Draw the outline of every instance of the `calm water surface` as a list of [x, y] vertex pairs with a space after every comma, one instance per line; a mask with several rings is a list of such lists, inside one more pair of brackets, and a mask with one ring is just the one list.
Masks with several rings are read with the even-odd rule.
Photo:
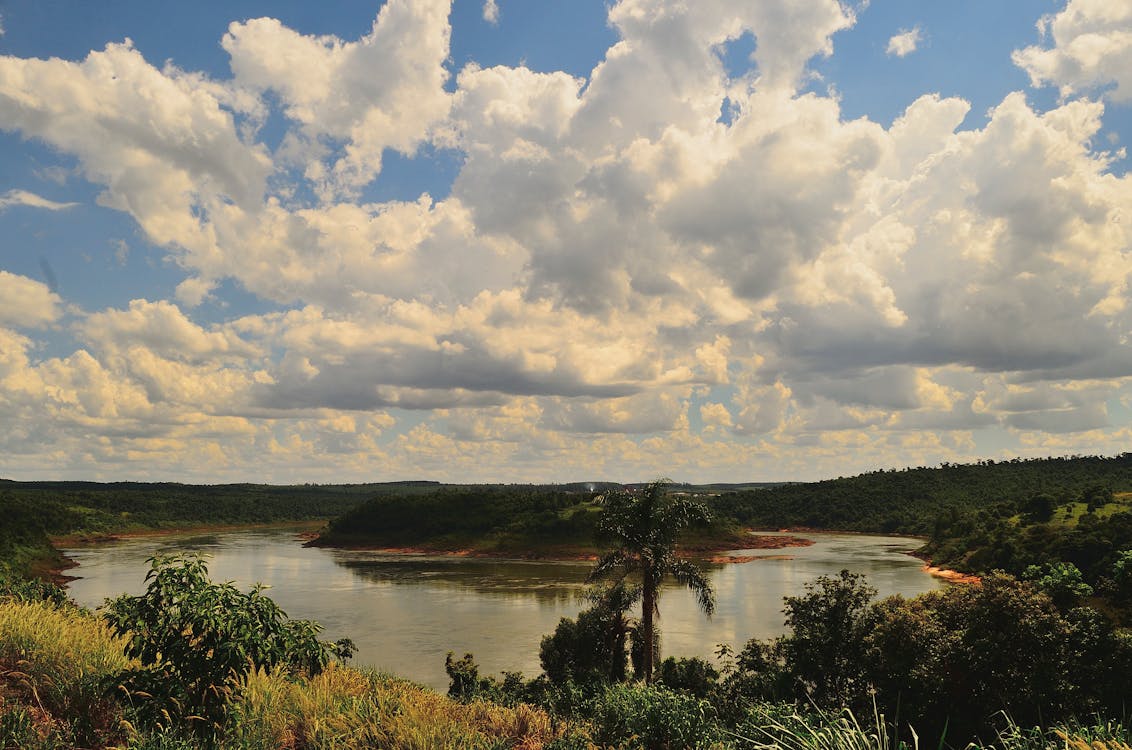
[[[209, 567], [212, 580], [231, 580], [244, 590], [259, 581], [272, 587], [268, 593], [292, 617], [317, 620], [325, 626], [324, 638], [352, 637], [360, 649], [353, 663], [389, 671], [445, 691], [448, 685], [443, 663], [447, 651], [474, 653], [483, 675], [519, 669], [531, 678], [539, 673], [538, 648], [540, 639], [554, 629], [561, 617], [573, 617], [586, 604], [579, 599], [590, 564], [574, 562], [505, 561], [304, 548], [291, 531], [257, 530], [168, 537], [143, 537], [90, 548], [65, 550], [80, 566], [68, 573], [82, 577], [70, 584], [71, 595], [81, 604], [94, 608], [113, 595], [143, 592], [147, 558], [159, 553], [198, 550], [211, 555]], [[738, 650], [750, 637], [770, 638], [783, 632], [782, 597], [800, 593], [805, 582], [846, 569], [864, 574], [881, 595], [898, 594], [912, 596], [944, 585], [921, 571], [921, 562], [903, 553], [921, 545], [915, 539], [856, 535], [812, 534], [815, 544], [804, 548], [747, 551], [762, 558], [745, 564], [706, 565], [717, 597], [716, 614], [709, 620], [699, 612], [689, 592], [666, 588], [660, 601], [663, 654], [711, 658], [717, 645], [725, 642]]]

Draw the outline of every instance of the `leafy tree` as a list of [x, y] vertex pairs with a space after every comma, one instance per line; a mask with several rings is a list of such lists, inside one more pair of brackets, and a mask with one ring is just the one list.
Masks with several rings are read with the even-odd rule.
[[636, 624], [628, 615], [628, 610], [640, 599], [640, 587], [626, 587], [623, 582], [592, 596], [593, 606], [579, 613], [576, 620], [563, 617], [552, 635], [544, 636], [540, 645], [540, 662], [547, 677], [556, 684], [570, 682], [583, 683], [622, 682], [626, 678], [627, 660], [626, 646], [630, 634], [636, 630]]
[[250, 670], [281, 666], [310, 676], [321, 672], [334, 656], [347, 657], [354, 648], [347, 638], [334, 645], [317, 640], [321, 626], [308, 620], [292, 620], [257, 586], [245, 594], [230, 583], [211, 583], [205, 561], [199, 554], [151, 558], [146, 592], [139, 596], [122, 596], [107, 603], [106, 616], [114, 631], [127, 637], [126, 655], [139, 659], [143, 667], [120, 674], [120, 685], [134, 702], [143, 720], [155, 726], [186, 725], [206, 744], [213, 743], [220, 734], [229, 703]]
[[[1089, 665], [1084, 654], [1073, 666], [1073, 629], [1044, 592], [1000, 572], [985, 576], [980, 585], [955, 586], [908, 600], [895, 596], [878, 604], [865, 645], [865, 679], [877, 688], [876, 702], [888, 712], [898, 708], [924, 737], [946, 732], [962, 740], [977, 732], [988, 730], [992, 713], [1000, 709], [1021, 725], [1036, 724], [1073, 713], [1074, 681], [1092, 681], [1100, 677], [1096, 663]], [[868, 697], [860, 696], [858, 706]]]
[[638, 492], [611, 492], [599, 498], [603, 508], [597, 522], [598, 536], [611, 547], [598, 561], [589, 576], [589, 580], [612, 579], [618, 583], [631, 577], [640, 581], [642, 613], [639, 633], [643, 651], [642, 670], [645, 682], [651, 682], [656, 648], [655, 627], [661, 582], [670, 577], [690, 589], [697, 597], [701, 609], [710, 616], [714, 609], [714, 595], [707, 577], [695, 564], [675, 554], [680, 533], [688, 527], [710, 523], [710, 515], [706, 507], [683, 496], [668, 493], [669, 480], [657, 480]]
[[668, 657], [660, 664], [658, 672], [658, 682], [672, 689], [689, 693], [699, 698], [706, 698], [717, 684], [719, 677], [719, 672], [708, 662], [697, 657], [683, 658]]
[[781, 649], [786, 669], [798, 683], [799, 691], [821, 706], [835, 709], [849, 704], [852, 698], [862, 690], [860, 668], [865, 636], [871, 628], [868, 605], [877, 592], [865, 583], [864, 576], [843, 570], [835, 577], [823, 576], [806, 585], [804, 595], [785, 598], [786, 625], [791, 628], [791, 635], [781, 640]]
[[1113, 565], [1114, 579], [1119, 583], [1125, 580], [1132, 580], [1132, 549], [1119, 551], [1116, 560]]
[[1045, 523], [1050, 521], [1053, 517], [1056, 507], [1056, 500], [1048, 493], [1038, 493], [1030, 497], [1023, 506], [1022, 510], [1028, 519], [1034, 522]]
[[1066, 610], [1079, 603], [1082, 598], [1093, 595], [1093, 587], [1084, 582], [1081, 571], [1071, 562], [1055, 562], [1042, 565], [1029, 565], [1024, 572], [1022, 578], [1033, 583], [1048, 595], [1060, 609]]

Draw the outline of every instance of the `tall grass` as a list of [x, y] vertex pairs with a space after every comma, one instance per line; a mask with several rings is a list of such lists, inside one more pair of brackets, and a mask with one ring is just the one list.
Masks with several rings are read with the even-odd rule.
[[804, 716], [792, 711], [784, 711], [784, 704], [758, 704], [752, 708], [745, 720], [731, 736], [739, 747], [755, 750], [918, 750], [918, 738], [912, 733], [910, 742], [899, 741], [893, 736], [883, 714], [875, 711], [863, 724], [853, 712], [847, 709], [836, 714], [820, 712]]
[[[392, 750], [493, 750], [500, 748], [539, 750], [556, 736], [546, 712], [523, 705], [511, 708], [485, 702], [461, 704], [401, 679], [345, 667], [332, 667], [316, 677], [304, 680], [279, 671], [251, 673], [243, 684], [220, 747], [235, 750], [262, 750], [266, 748], [343, 750], [380, 747]], [[124, 640], [114, 637], [100, 618], [70, 606], [0, 600], [0, 748], [31, 750], [126, 747], [136, 750], [187, 750], [195, 745], [175, 733], [153, 731], [131, 724], [129, 706], [114, 688], [114, 675], [136, 665], [124, 656]]]
[[289, 750], [385, 748], [393, 750], [520, 748], [538, 750], [555, 737], [546, 713], [523, 705], [511, 709], [487, 702], [462, 704], [398, 678], [342, 667], [333, 667], [310, 680], [294, 680], [279, 672], [250, 674], [232, 716], [224, 748], [285, 748]]
[[[898, 740], [883, 714], [875, 712], [863, 723], [848, 709], [836, 714], [820, 713], [804, 716], [794, 712], [783, 712], [783, 704], [765, 704], [754, 707], [746, 722], [734, 733], [730, 733], [737, 747], [755, 750], [918, 750], [919, 740], [914, 731], [907, 727], [911, 740]], [[1117, 723], [1101, 722], [1091, 725], [1077, 723], [1055, 727], [1020, 727], [1003, 714], [1004, 726], [990, 742], [970, 742], [961, 750], [1129, 750], [1130, 730]], [[948, 746], [941, 739], [938, 745], [940, 750]]]
[[107, 692], [111, 678], [131, 662], [124, 656], [122, 641], [114, 637], [102, 621], [71, 606], [60, 607], [49, 603], [0, 600], [0, 694], [6, 695], [0, 707], [0, 724], [9, 735], [19, 735], [25, 725], [33, 725], [45, 743], [49, 736], [57, 736], [61, 742], [73, 742], [76, 746], [103, 743], [117, 731], [117, 708]]

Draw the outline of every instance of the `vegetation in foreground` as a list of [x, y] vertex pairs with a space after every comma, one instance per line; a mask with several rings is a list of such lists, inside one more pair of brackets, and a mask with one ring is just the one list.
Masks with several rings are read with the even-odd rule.
[[[1111, 459], [1071, 459], [876, 473], [819, 489], [802, 485], [701, 499], [718, 515], [721, 509], [746, 522], [779, 526], [812, 499], [809, 514], [835, 529], [876, 522], [879, 499], [889, 492], [885, 530], [903, 531], [898, 512], [915, 524], [930, 523], [932, 554], [976, 573], [1000, 566], [1017, 575], [991, 572], [978, 587], [955, 587], [907, 601], [897, 596], [875, 603], [865, 582], [847, 573], [815, 581], [784, 607], [789, 634], [769, 642], [751, 641], [738, 653], [722, 652], [718, 663], [669, 657], [652, 670], [642, 621], [629, 612], [643, 581], [628, 577], [593, 593], [593, 606], [561, 624], [541, 645], [542, 677], [480, 677], [472, 655], [447, 662], [452, 683], [448, 699], [398, 680], [333, 664], [349, 645], [320, 643], [314, 623], [290, 622], [258, 590], [245, 594], [206, 581], [201, 570], [153, 571], [149, 602], [129, 599], [97, 616], [69, 605], [59, 589], [17, 577], [44, 547], [46, 527], [74, 510], [51, 503], [38, 527], [35, 513], [6, 515], [27, 522], [0, 529], [6, 564], [0, 574], [0, 748], [348, 747], [745, 748], [889, 747], [992, 745], [1006, 749], [1127, 750], [1132, 638], [1124, 627], [1132, 595], [1131, 487], [1124, 474], [1132, 463], [1128, 455]], [[536, 538], [589, 505], [577, 523], [599, 529], [605, 508], [580, 494], [563, 507], [536, 507], [509, 538], [496, 524], [469, 533], [509, 544]], [[177, 637], [211, 630], [212, 648], [177, 647]], [[177, 619], [182, 607], [206, 613], [203, 623]], [[918, 486], [902, 475], [923, 472], [935, 480]], [[451, 492], [414, 488], [418, 501]], [[406, 502], [371, 502], [381, 514]], [[241, 642], [239, 633], [265, 636], [267, 643]], [[655, 558], [669, 549], [637, 545]], [[855, 485], [861, 502], [842, 504]], [[959, 478], [969, 482], [969, 496], [958, 495]], [[224, 604], [201, 607], [201, 595]], [[7, 494], [4, 511], [20, 507]], [[153, 645], [160, 632], [174, 641]], [[178, 665], [166, 653], [189, 660]]]
[[480, 701], [463, 704], [395, 677], [345, 667], [330, 658], [342, 655], [341, 644], [320, 644], [315, 624], [290, 620], [257, 590], [246, 594], [206, 580], [200, 559], [156, 560], [147, 594], [115, 600], [103, 615], [83, 610], [54, 594], [49, 602], [34, 596], [50, 589], [13, 591], [0, 598], [0, 749], [57, 750], [76, 748], [129, 748], [133, 750], [189, 750], [193, 748], [406, 748], [536, 748], [550, 746], [557, 733], [548, 714], [530, 706], [505, 707]]
[[[876, 645], [886, 650], [925, 622], [949, 616], [961, 622], [950, 646], [933, 654], [970, 679], [982, 674], [986, 684], [953, 708], [951, 716], [982, 723], [986, 728], [972, 737], [976, 746], [1013, 750], [1129, 750], [1126, 726], [1086, 713], [1083, 723], [1066, 713], [1031, 721], [1032, 702], [1050, 699], [1042, 690], [1070, 690], [1063, 697], [1077, 700], [1082, 689], [1096, 693], [1096, 664], [1073, 659], [1056, 639], [1069, 637], [1050, 600], [1031, 586], [1005, 577], [979, 587], [955, 587], [927, 600], [892, 600], [861, 606], [861, 582], [847, 575], [815, 582], [804, 595], [786, 601], [793, 632], [773, 644], [750, 643], [741, 654], [725, 657], [721, 674], [698, 660], [666, 659], [655, 683], [613, 681], [607, 673], [576, 670], [565, 680], [479, 677], [472, 659], [449, 660], [453, 697], [446, 697], [396, 678], [328, 662], [315, 670], [306, 658], [284, 658], [271, 665], [254, 656], [238, 674], [220, 669], [212, 677], [222, 701], [206, 723], [189, 689], [179, 701], [129, 688], [127, 677], [147, 668], [142, 659], [128, 655], [137, 637], [118, 635], [108, 618], [59, 600], [23, 600], [15, 593], [0, 598], [0, 747], [41, 750], [87, 747], [150, 750], [298, 748], [479, 748], [664, 750], [670, 748], [829, 750], [916, 748], [906, 715], [883, 711], [885, 685], [872, 696], [856, 671]], [[907, 660], [939, 633], [928, 627], [920, 640], [892, 650], [887, 667], [909, 668], [909, 698], [918, 688], [942, 701], [956, 696], [944, 688], [955, 677], [930, 660], [909, 667]], [[215, 649], [191, 649], [187, 639], [174, 661], [198, 659], [184, 674], [168, 671], [167, 680], [193, 682], [192, 673], [215, 669], [206, 662]], [[992, 612], [1022, 621], [1005, 639], [1019, 641], [1012, 651], [987, 653], [998, 624], [985, 619]], [[197, 625], [222, 630], [247, 615], [226, 607]], [[1034, 679], [1021, 655], [1037, 645], [1050, 654]], [[965, 747], [967, 736], [956, 726], [927, 745]], [[192, 561], [173, 562], [156, 569], [173, 581]], [[153, 586], [129, 606], [146, 608], [157, 592]], [[903, 612], [878, 630], [877, 616], [894, 608]], [[801, 691], [808, 699], [772, 698], [776, 690]], [[990, 714], [986, 706], [1005, 699], [1008, 713]], [[1058, 671], [1065, 685], [1046, 683]], [[235, 632], [233, 642], [248, 647]], [[309, 653], [309, 640], [297, 653]]]
[[[791, 717], [784, 726], [797, 728], [793, 735], [813, 738], [839, 725], [828, 718], [846, 710], [850, 717], [874, 714], [886, 742], [915, 744], [921, 736], [934, 746], [964, 746], [1009, 730], [1001, 716], [1028, 727], [1075, 722], [1088, 716], [1124, 719], [1132, 694], [1132, 636], [1103, 613], [1085, 604], [1086, 591], [1063, 569], [1036, 572], [1034, 581], [1022, 581], [1002, 572], [991, 573], [977, 585], [957, 586], [910, 599], [896, 596], [879, 601], [862, 577], [846, 572], [809, 583], [803, 594], [785, 599], [787, 635], [770, 641], [750, 640], [738, 655], [722, 649], [720, 670], [700, 659], [666, 659], [659, 670], [659, 685], [652, 686], [652, 656], [658, 652], [651, 616], [656, 605], [645, 605], [639, 622], [628, 617], [628, 584], [644, 585], [659, 562], [672, 559], [682, 521], [703, 520], [706, 509], [683, 498], [665, 503], [659, 483], [638, 497], [616, 496], [600, 519], [614, 546], [593, 570], [600, 575], [612, 560], [629, 560], [634, 578], [619, 577], [612, 587], [593, 593], [594, 606], [562, 622], [542, 643], [540, 656], [545, 675], [530, 682], [508, 673], [502, 681], [479, 677], [472, 655], [448, 662], [452, 697], [534, 702], [576, 716], [593, 717], [590, 738], [603, 747], [743, 747], [768, 733], [767, 710]], [[628, 629], [635, 675], [644, 685], [626, 686], [623, 679]], [[710, 603], [710, 587], [700, 596]], [[651, 512], [664, 506], [670, 513]]]

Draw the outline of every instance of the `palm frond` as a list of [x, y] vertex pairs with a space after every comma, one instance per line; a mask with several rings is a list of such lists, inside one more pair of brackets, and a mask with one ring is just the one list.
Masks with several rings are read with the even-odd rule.
[[699, 567], [689, 560], [677, 559], [670, 565], [669, 570], [673, 578], [696, 594], [698, 604], [703, 611], [710, 616], [714, 611], [714, 592], [705, 574]]

